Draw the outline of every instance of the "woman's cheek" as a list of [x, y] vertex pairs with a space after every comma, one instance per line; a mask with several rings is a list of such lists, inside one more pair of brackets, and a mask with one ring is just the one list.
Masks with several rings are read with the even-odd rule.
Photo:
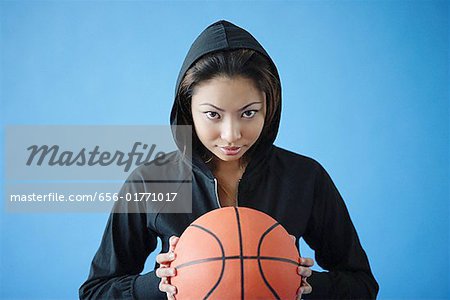
[[252, 134], [255, 139], [257, 139], [261, 133], [264, 125], [264, 119], [265, 118], [261, 117], [257, 119], [258, 122], [254, 122], [257, 124], [253, 127], [253, 131]]
[[208, 141], [215, 140], [215, 139], [217, 135], [215, 127], [211, 122], [201, 122], [198, 127], [197, 134], [202, 137], [203, 140]]

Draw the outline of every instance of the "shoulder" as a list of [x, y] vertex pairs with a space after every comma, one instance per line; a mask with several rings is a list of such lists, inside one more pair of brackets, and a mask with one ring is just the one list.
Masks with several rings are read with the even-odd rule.
[[296, 181], [301, 180], [313, 183], [316, 188], [322, 191], [337, 191], [336, 186], [330, 174], [320, 162], [313, 158], [300, 154], [275, 146], [274, 145], [272, 165], [274, 162], [276, 166], [272, 168], [277, 171], [279, 176], [283, 176], [285, 178], [293, 177], [291, 180]]
[[269, 169], [271, 174], [276, 177], [281, 179], [285, 184], [304, 188], [305, 184], [309, 186], [315, 186], [324, 173], [324, 169], [320, 163], [316, 159], [273, 145], [271, 155], [269, 161]]
[[274, 145], [271, 161], [271, 169], [275, 171], [278, 177], [291, 184], [299, 186], [303, 183], [307, 183], [314, 187], [314, 189], [318, 191], [317, 195], [329, 195], [324, 198], [336, 197], [339, 193], [331, 177], [326, 169], [318, 161], [313, 158], [300, 154], [275, 146]]
[[178, 150], [166, 153], [165, 152], [164, 156], [153, 160], [148, 163], [140, 165], [133, 170], [128, 176], [127, 181], [131, 181], [135, 182], [142, 181], [142, 182], [154, 180], [173, 180], [178, 179], [178, 176], [182, 174], [181, 170], [185, 164], [182, 161], [179, 151]]
[[297, 172], [300, 170], [306, 172], [314, 174], [323, 170], [323, 166], [319, 162], [313, 158], [273, 145], [273, 149], [271, 159], [272, 164], [276, 164], [279, 169], [285, 169]]
[[[184, 168], [185, 163], [181, 159], [178, 150], [167, 153], [160, 159], [155, 159], [146, 164], [142, 164], [137, 167], [128, 175], [119, 192], [120, 196], [119, 199], [127, 199], [127, 203], [123, 201], [121, 205], [118, 205], [119, 209], [125, 207], [127, 211], [138, 212], [156, 213], [162, 210], [168, 201], [156, 202], [149, 200], [152, 196], [147, 193], [151, 193], [154, 195], [165, 194], [168, 192], [180, 191], [180, 187], [190, 174]], [[128, 200], [130, 194], [133, 201]], [[141, 197], [138, 201], [136, 197]]]

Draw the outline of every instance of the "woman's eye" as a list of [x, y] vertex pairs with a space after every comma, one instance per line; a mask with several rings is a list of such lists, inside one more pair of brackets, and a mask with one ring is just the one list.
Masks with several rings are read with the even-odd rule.
[[220, 117], [218, 113], [211, 111], [207, 111], [209, 112], [205, 112], [206, 116], [210, 119], [218, 119]]
[[244, 117], [247, 118], [251, 118], [256, 114], [257, 110], [247, 110], [249, 111], [245, 111], [243, 114]]

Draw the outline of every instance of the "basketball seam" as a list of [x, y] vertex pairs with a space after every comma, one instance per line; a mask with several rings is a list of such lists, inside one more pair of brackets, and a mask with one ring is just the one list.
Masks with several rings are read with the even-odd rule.
[[226, 260], [224, 259], [225, 255], [225, 252], [222, 244], [219, 238], [211, 231], [201, 226], [196, 224], [193, 224], [189, 226], [191, 226], [196, 227], [212, 235], [216, 240], [218, 242], [221, 249], [222, 255], [222, 269], [219, 277], [216, 283], [206, 295], [203, 299], [208, 299], [213, 292], [217, 287], [222, 279], [225, 268], [225, 264]]
[[260, 256], [261, 252], [262, 244], [266, 236], [275, 228], [281, 224], [276, 222], [263, 233], [260, 238], [258, 243], [257, 256], [244, 256], [241, 226], [240, 218], [238, 209], [234, 206], [238, 229], [239, 239], [239, 248], [240, 250], [239, 255], [231, 256], [225, 256], [225, 252], [224, 247], [217, 235], [216, 235], [211, 231], [206, 228], [196, 224], [191, 224], [190, 226], [198, 228], [213, 236], [220, 246], [222, 257], [216, 257], [206, 258], [190, 261], [174, 267], [179, 269], [208, 262], [222, 260], [222, 268], [218, 280], [203, 299], [208, 299], [217, 288], [219, 285], [224, 275], [226, 260], [239, 259], [241, 272], [241, 299], [245, 299], [244, 262], [248, 259], [257, 259], [259, 270], [262, 278], [265, 284], [276, 299], [280, 299], [280, 298], [276, 291], [269, 283], [264, 274], [262, 263], [263, 260], [269, 260], [292, 264], [298, 266], [298, 262], [287, 258], [274, 257], [270, 256]]
[[235, 206], [234, 208], [236, 216], [236, 219], [238, 227], [239, 240], [240, 256], [239, 254], [240, 260], [241, 280], [241, 299], [243, 300], [245, 297], [244, 276], [244, 267], [242, 239], [242, 234], [241, 229], [240, 218], [238, 210]]
[[[264, 275], [263, 269], [262, 268], [261, 261], [258, 257], [258, 264], [260, 272], [261, 275], [266, 285], [270, 290], [275, 297], [276, 299], [280, 299], [280, 298], [276, 292], [269, 283]], [[280, 225], [278, 222], [274, 224], [263, 233], [259, 241], [258, 245], [257, 256], [260, 257], [260, 254], [262, 243], [266, 235], [276, 227]]]
[[[194, 265], [205, 263], [212, 261], [223, 260], [227, 260], [240, 259], [240, 256], [236, 255], [235, 256], [215, 257], [207, 258], [196, 260], [195, 260], [181, 264], [177, 266], [174, 266], [174, 268], [179, 269]], [[270, 260], [288, 263], [291, 264], [298, 266], [298, 262], [295, 261], [290, 259], [277, 257], [265, 256], [243, 256], [243, 259], [246, 260], [258, 259], [258, 258], [262, 260]]]

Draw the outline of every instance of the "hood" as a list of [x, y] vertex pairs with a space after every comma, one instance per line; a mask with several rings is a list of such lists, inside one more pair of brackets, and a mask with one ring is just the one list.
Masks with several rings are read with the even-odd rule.
[[[251, 49], [257, 51], [268, 59], [273, 67], [273, 71], [280, 83], [280, 80], [277, 69], [269, 55], [261, 45], [248, 31], [225, 20], [220, 20], [208, 26], [195, 40], [191, 46], [184, 61], [178, 76], [175, 91], [175, 98], [171, 112], [170, 119], [171, 125], [183, 125], [181, 117], [181, 111], [178, 102], [178, 92], [180, 84], [183, 79], [186, 72], [197, 60], [206, 54], [213, 52], [224, 50], [241, 49]], [[281, 101], [276, 109], [274, 119], [270, 125], [268, 133], [261, 137], [253, 146], [252, 156], [245, 173], [252, 173], [261, 170], [264, 166], [264, 162], [266, 161], [277, 135], [280, 121], [281, 111]], [[209, 169], [197, 153], [193, 152], [192, 159], [187, 160], [194, 165], [192, 166], [203, 170], [210, 178], [214, 178]], [[172, 126], [172, 132], [176, 143], [179, 149], [183, 152], [186, 137], [177, 130], [176, 126]], [[281, 96], [281, 86], [279, 86], [280, 91]]]

